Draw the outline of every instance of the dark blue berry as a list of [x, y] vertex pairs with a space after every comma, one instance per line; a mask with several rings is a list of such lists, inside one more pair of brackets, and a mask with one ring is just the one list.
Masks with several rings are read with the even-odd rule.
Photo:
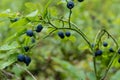
[[83, 2], [85, 0], [78, 0], [78, 2]]
[[107, 42], [103, 42], [103, 46], [106, 47], [108, 46], [108, 43]]
[[65, 34], [68, 38], [71, 34], [70, 32], [66, 32]]
[[118, 60], [119, 64], [120, 62], [120, 57]]
[[28, 66], [30, 64], [31, 60], [31, 58], [27, 56], [25, 56], [24, 63]]
[[43, 27], [42, 25], [38, 25], [36, 28], [36, 32], [42, 32], [40, 31], [44, 28]]
[[26, 52], [30, 49], [28, 46], [24, 46], [25, 53]]
[[34, 35], [32, 30], [27, 30], [26, 33], [26, 35], [32, 37]]
[[95, 56], [101, 56], [103, 52], [101, 51], [103, 50], [98, 50], [95, 52]]
[[118, 51], [119, 55], [120, 53], [120, 48]]
[[109, 50], [110, 52], [114, 52], [113, 48], [109, 48]]
[[17, 60], [21, 62], [23, 62], [25, 60], [25, 56], [22, 54], [20, 54], [17, 56]]
[[74, 6], [74, 2], [73, 1], [69, 1], [68, 3], [67, 1], [67, 8], [72, 9]]
[[16, 19], [12, 19], [9, 21], [14, 22], [15, 22], [19, 20], [18, 18], [14, 18]]
[[63, 32], [58, 32], [58, 36], [62, 39], [65, 37]]
[[31, 38], [31, 42], [34, 43], [35, 43], [35, 39], [33, 38]]
[[95, 44], [93, 43], [91, 45], [93, 49], [95, 46]]

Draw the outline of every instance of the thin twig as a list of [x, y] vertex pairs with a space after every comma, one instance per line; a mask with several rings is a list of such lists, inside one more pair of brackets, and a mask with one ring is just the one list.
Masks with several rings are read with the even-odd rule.
[[[109, 63], [104, 75], [103, 76], [100, 80], [104, 80], [106, 77], [113, 63], [115, 58], [116, 58], [117, 54], [117, 51], [113, 56]], [[109, 35], [107, 36], [111, 37], [114, 42], [115, 42], [117, 50], [118, 50], [119, 46], [116, 40], [115, 41], [115, 37], [114, 39], [113, 36], [109, 34], [109, 32], [104, 29], [103, 30]]]
[[18, 64], [16, 64], [16, 66], [24, 70], [35, 80], [37, 80], [32, 73], [28, 70], [24, 68]]
[[44, 39], [50, 36], [53, 32], [57, 30], [58, 29], [55, 29], [51, 31], [51, 33], [50, 31], [48, 35], [43, 38]]
[[106, 70], [104, 75], [103, 76], [100, 80], [105, 80], [106, 77], [113, 63], [115, 58], [116, 58], [117, 54], [117, 51], [114, 56], [112, 58]]
[[6, 70], [1, 70], [5, 76], [6, 75], [8, 77], [16, 77], [17, 80], [20, 80], [20, 78], [19, 78], [13, 74], [9, 72], [4, 71]]
[[69, 21], [68, 19], [69, 24], [69, 28], [71, 28], [71, 18], [72, 10], [70, 8], [69, 17]]

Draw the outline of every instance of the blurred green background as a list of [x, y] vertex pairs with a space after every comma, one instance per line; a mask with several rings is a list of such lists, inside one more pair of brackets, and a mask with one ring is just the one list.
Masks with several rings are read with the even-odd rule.
[[[11, 80], [33, 80], [32, 76], [27, 72], [29, 70], [32, 75], [38, 80], [95, 80], [92, 58], [89, 48], [87, 44], [82, 38], [81, 36], [76, 33], [72, 31], [70, 31], [72, 35], [70, 38], [66, 38], [62, 40], [57, 36], [57, 31], [52, 35], [45, 39], [43, 39], [49, 32], [50, 31], [46, 28], [51, 26], [43, 23], [44, 29], [40, 34], [35, 34], [37, 35], [37, 39], [35, 40], [40, 43], [38, 44], [37, 44], [30, 50], [29, 55], [31, 57], [32, 61], [28, 67], [22, 63], [16, 62], [11, 64], [8, 67], [1, 70], [0, 76], [4, 76], [0, 78], [0, 80], [6, 80], [7, 77]], [[120, 32], [119, 34], [120, 28], [120, 0], [84, 0], [84, 2], [80, 3], [76, 0], [74, 0], [75, 4], [75, 6], [72, 13], [72, 19], [71, 17], [72, 22], [76, 24], [87, 36], [92, 45], [93, 42], [94, 44], [94, 40], [96, 35], [100, 29], [105, 28], [116, 39], [119, 44], [120, 40]], [[23, 18], [30, 13], [36, 10], [38, 10], [39, 14], [40, 17], [45, 10], [45, 8], [46, 4], [51, 0], [0, 0], [0, 46], [4, 45], [6, 43], [10, 43], [15, 40], [17, 40], [15, 38], [9, 41], [9, 37], [13, 36], [16, 33], [24, 27], [27, 29], [31, 28], [31, 26], [34, 27], [34, 26], [39, 23], [29, 23], [26, 25], [21, 25], [14, 27], [10, 28], [10, 26], [15, 23], [11, 23], [10, 19], [18, 18], [22, 19]], [[52, 0], [48, 8], [49, 8], [52, 18], [58, 18], [63, 17], [67, 19], [68, 17], [69, 11], [66, 7], [66, 3], [65, 0]], [[108, 76], [107, 75], [107, 80], [119, 80], [120, 78], [120, 71], [119, 69], [120, 65], [118, 64], [114, 64]], [[12, 53], [21, 52], [17, 49], [5, 52], [7, 51], [0, 51], [0, 63], [2, 64], [7, 61], [9, 61], [9, 58], [12, 58], [11, 55], [7, 55]], [[105, 53], [109, 54], [108, 49], [112, 46], [114, 50], [115, 46], [112, 40], [105, 37], [103, 40], [109, 43], [109, 46], [106, 48], [101, 47], [105, 52]], [[106, 68], [106, 63], [103, 59], [103, 63], [98, 64], [98, 67]], [[53, 23], [59, 27], [61, 27], [61, 26], [58, 21]], [[18, 38], [22, 40], [23, 37]], [[8, 57], [8, 60], [4, 59]], [[25, 45], [27, 44], [23, 44], [23, 46]], [[66, 30], [63, 31], [66, 32]], [[15, 46], [14, 43], [13, 46]], [[5, 65], [9, 63], [4, 64]], [[10, 75], [11, 73], [12, 77]], [[114, 62], [117, 63], [119, 62]], [[19, 67], [21, 66], [22, 68]]]

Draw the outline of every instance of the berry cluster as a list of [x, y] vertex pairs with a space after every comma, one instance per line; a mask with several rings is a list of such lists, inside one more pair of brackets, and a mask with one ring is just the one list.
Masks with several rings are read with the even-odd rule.
[[[108, 43], [107, 42], [103, 42], [103, 46], [106, 47], [108, 46]], [[113, 48], [111, 46], [109, 49], [109, 52], [114, 52]]]
[[[24, 54], [19, 54], [17, 57], [17, 59], [18, 61], [23, 62], [28, 66], [30, 64], [31, 60], [32, 59], [28, 56], [22, 55]], [[39, 26], [38, 24], [35, 30], [28, 30], [26, 31], [26, 35], [30, 37], [33, 37], [34, 36], [34, 32], [32, 31], [36, 31], [38, 33], [42, 31], [43, 27], [40, 23]], [[29, 46], [25, 46], [23, 47], [25, 52], [27, 52], [31, 49], [30, 48]], [[32, 38], [32, 43], [36, 42], [35, 41], [35, 40], [36, 39]]]
[[[108, 46], [108, 43], [107, 42], [103, 42], [103, 46], [106, 47]], [[111, 46], [109, 49], [109, 52], [114, 52], [113, 48]]]
[[[31, 60], [31, 58], [22, 54], [20, 54], [17, 56], [17, 60], [21, 62], [23, 62], [28, 66], [30, 64]], [[30, 48], [28, 47], [30, 46], [24, 46], [24, 51], [27, 52], [28, 52]]]
[[[38, 33], [42, 31], [41, 30], [43, 29], [43, 26], [40, 24], [36, 27], [35, 31]], [[33, 30], [27, 30], [26, 33], [26, 35], [30, 37], [34, 36], [34, 34]]]
[[[95, 58], [97, 56], [101, 56], [103, 52], [102, 50], [97, 50], [95, 53]], [[110, 53], [115, 52], [111, 46], [109, 49], [109, 52], [112, 52]], [[106, 47], [108, 46], [108, 43], [107, 42], [103, 42], [103, 46]], [[120, 49], [118, 49], [117, 53], [120, 54]], [[119, 64], [120, 62], [120, 57], [118, 60]], [[93, 45], [92, 46], [93, 48]]]
[[64, 33], [60, 31], [59, 33], [58, 31], [58, 35], [62, 40], [66, 35], [66, 37], [70, 37], [71, 33], [69, 32], [65, 32], [65, 36]]
[[[98, 49], [95, 53], [95, 56], [101, 56], [103, 52], [103, 51], [99, 49], [99, 51]], [[107, 42], [103, 42], [103, 47], [107, 47], [108, 45], [108, 43]], [[111, 46], [109, 49], [109, 52], [114, 52], [113, 48]], [[92, 47], [94, 47], [94, 44], [92, 44]]]
[[30, 64], [31, 60], [32, 59], [28, 56], [22, 55], [24, 54], [20, 54], [17, 56], [17, 60], [21, 62], [24, 62], [26, 65], [27, 66]]

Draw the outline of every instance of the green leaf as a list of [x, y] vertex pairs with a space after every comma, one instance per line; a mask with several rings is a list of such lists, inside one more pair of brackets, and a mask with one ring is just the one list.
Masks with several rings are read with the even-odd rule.
[[36, 10], [37, 8], [36, 4], [30, 3], [32, 2], [29, 2], [25, 3], [25, 6], [30, 9], [32, 10]]
[[59, 5], [67, 2], [63, 0], [59, 1], [58, 0], [57, 5]]
[[7, 38], [5, 42], [9, 42], [13, 40], [17, 40], [15, 39], [17, 38], [24, 34], [26, 30], [26, 28], [24, 29], [18, 30], [20, 31], [11, 36]]
[[10, 15], [10, 9], [9, 9], [5, 10], [5, 11], [0, 13], [0, 17], [9, 17]]
[[5, 61], [0, 62], [0, 69], [3, 69], [8, 66], [12, 64], [16, 61], [16, 54], [12, 54], [14, 55], [10, 55], [8, 59]]
[[120, 70], [116, 72], [116, 74], [115, 72], [113, 76], [111, 76], [110, 80], [119, 80], [120, 78]]
[[0, 51], [5, 51], [18, 48], [19, 46], [17, 42], [14, 42], [12, 43], [9, 45], [10, 44], [6, 44], [0, 47]]
[[74, 43], [75, 41], [76, 43], [76, 37], [74, 36], [70, 36], [68, 39]]
[[8, 17], [11, 16], [7, 13], [0, 13], [0, 17]]
[[29, 21], [25, 18], [19, 20], [18, 21], [13, 23], [13, 24], [10, 25], [10, 28], [14, 28], [21, 29], [18, 27], [24, 28], [24, 27]]
[[39, 10], [36, 10], [32, 12], [25, 17], [35, 17], [37, 15], [38, 11]]
[[48, 7], [52, 2], [54, 0], [49, 0], [44, 8], [43, 14], [43, 18], [45, 18], [47, 16], [48, 12]]

